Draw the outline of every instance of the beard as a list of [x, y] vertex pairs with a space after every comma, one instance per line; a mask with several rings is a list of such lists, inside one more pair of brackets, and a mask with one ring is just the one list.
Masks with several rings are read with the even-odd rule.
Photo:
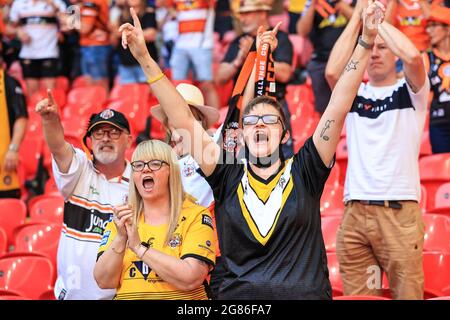
[[118, 153], [116, 149], [115, 148], [112, 150], [107, 152], [97, 149], [96, 152], [94, 152], [95, 159], [99, 162], [103, 164], [110, 164], [116, 161], [118, 157]]

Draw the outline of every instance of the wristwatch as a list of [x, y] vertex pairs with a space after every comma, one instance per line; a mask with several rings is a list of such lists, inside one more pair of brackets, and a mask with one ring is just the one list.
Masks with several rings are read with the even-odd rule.
[[372, 49], [374, 47], [374, 43], [370, 44], [366, 42], [362, 39], [362, 36], [359, 36], [358, 40], [358, 44], [362, 46], [363, 48], [368, 49]]
[[15, 144], [11, 143], [8, 148], [9, 151], [18, 152], [19, 148], [19, 146]]

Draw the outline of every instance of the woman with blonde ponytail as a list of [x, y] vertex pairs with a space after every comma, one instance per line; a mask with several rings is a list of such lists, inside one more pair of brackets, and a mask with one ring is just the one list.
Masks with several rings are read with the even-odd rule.
[[106, 227], [99, 251], [98, 258], [94, 271], [94, 276], [100, 288], [117, 288], [115, 299], [207, 299], [208, 285], [206, 279], [215, 262], [215, 246], [212, 220], [208, 210], [195, 204], [186, 197], [182, 187], [180, 171], [177, 158], [171, 147], [165, 143], [157, 140], [149, 140], [139, 144], [132, 156], [131, 164], [133, 172], [131, 177], [128, 203], [114, 208], [114, 215]]

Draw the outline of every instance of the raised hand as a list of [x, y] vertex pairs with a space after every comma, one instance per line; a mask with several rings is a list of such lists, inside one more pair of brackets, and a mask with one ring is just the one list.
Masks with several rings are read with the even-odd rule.
[[277, 48], [278, 42], [276, 35], [277, 35], [279, 28], [282, 23], [281, 21], [277, 23], [277, 24], [272, 30], [266, 31], [265, 32], [264, 27], [260, 26], [257, 31], [257, 36], [256, 45], [258, 50], [260, 46], [263, 43], [268, 43], [270, 46], [272, 51], [273, 51]]
[[378, 33], [378, 26], [382, 23], [384, 19], [385, 7], [381, 2], [377, 1], [369, 1], [368, 7], [364, 10], [362, 20], [363, 18], [363, 29], [362, 34], [365, 39], [369, 41], [373, 42]]
[[119, 27], [119, 31], [122, 36], [122, 45], [124, 49], [129, 48], [133, 56], [138, 60], [145, 57], [148, 53], [144, 36], [142, 28], [138, 17], [134, 9], [130, 7], [130, 11], [133, 21], [133, 25], [129, 23], [125, 23]]
[[54, 99], [50, 89], [48, 89], [47, 92], [47, 98], [44, 99], [38, 102], [36, 106], [35, 111], [39, 114], [40, 114], [43, 119], [48, 120], [53, 119], [58, 117], [58, 107]]
[[126, 225], [129, 224], [128, 225], [132, 223], [131, 221], [133, 216], [133, 211], [131, 210], [131, 206], [127, 204], [124, 205], [113, 207], [113, 221], [116, 227], [118, 236], [123, 237], [121, 238], [126, 239], [128, 238]]

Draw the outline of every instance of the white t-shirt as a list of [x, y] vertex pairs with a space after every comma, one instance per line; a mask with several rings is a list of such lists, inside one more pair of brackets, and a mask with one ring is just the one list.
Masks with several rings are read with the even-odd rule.
[[176, 40], [175, 47], [184, 49], [195, 48], [208, 49], [212, 49], [214, 45], [214, 27], [215, 13], [213, 9], [195, 9], [188, 11], [178, 12], [177, 17], [178, 21], [192, 19], [190, 20], [200, 19], [206, 17], [206, 24], [204, 32], [195, 32], [183, 33], [179, 34]]
[[428, 77], [425, 84], [417, 93], [413, 92], [403, 77], [395, 85], [382, 87], [374, 87], [369, 84], [361, 84], [356, 98], [346, 120], [348, 157], [348, 165], [345, 183], [344, 200], [420, 200], [420, 183], [418, 161], [421, 138], [427, 112], [427, 101], [430, 88]]
[[[10, 21], [14, 23], [19, 23], [25, 32], [30, 36], [31, 40], [29, 44], [23, 44], [19, 54], [19, 58], [26, 59], [41, 59], [58, 58], [59, 54], [58, 43], [58, 27], [55, 9], [44, 0], [37, 1], [27, 0], [15, 0], [12, 5], [10, 13]], [[54, 4], [58, 7], [61, 12], [66, 11], [66, 6], [64, 2], [60, 0], [53, 0]]]
[[54, 290], [56, 298], [65, 299], [87, 300], [110, 299], [114, 298], [115, 290], [103, 290], [99, 288], [93, 276], [93, 272], [97, 257], [99, 247], [105, 227], [113, 212], [113, 206], [124, 203], [128, 194], [129, 180], [132, 168], [128, 162], [125, 170], [122, 176], [107, 180], [105, 176], [95, 169], [94, 165], [80, 149], [75, 149], [75, 153], [68, 173], [61, 173], [53, 158], [53, 172], [57, 187], [65, 198], [64, 217], [63, 227], [57, 254], [58, 276]]

